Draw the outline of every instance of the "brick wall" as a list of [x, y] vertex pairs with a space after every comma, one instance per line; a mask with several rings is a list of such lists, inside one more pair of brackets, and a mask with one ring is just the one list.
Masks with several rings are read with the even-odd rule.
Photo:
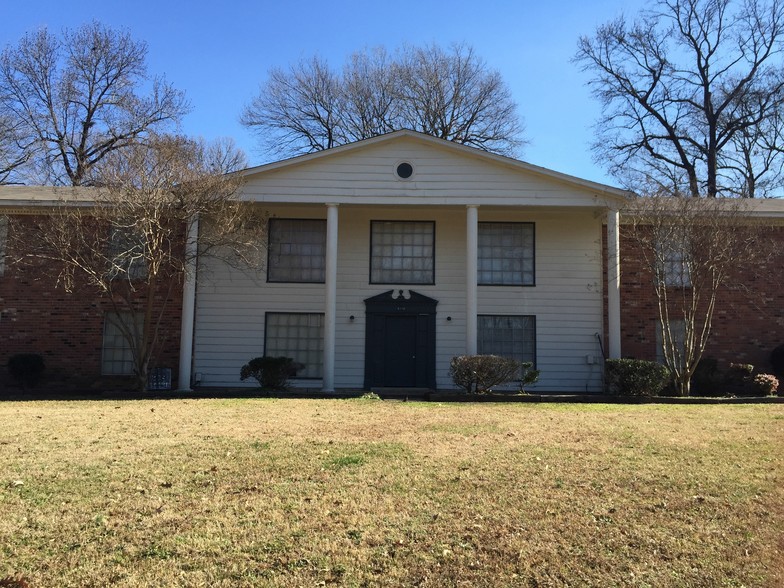
[[[704, 357], [711, 357], [718, 360], [720, 369], [724, 369], [732, 362], [752, 363], [760, 372], [770, 372], [769, 355], [775, 347], [784, 343], [784, 226], [775, 226], [765, 230], [773, 255], [768, 261], [751, 264], [739, 270], [729, 286], [721, 289], [718, 296], [712, 332]], [[658, 306], [652, 283], [653, 277], [645, 267], [633, 240], [624, 236], [621, 228], [621, 294], [622, 356], [653, 360], [656, 356], [656, 326], [658, 322]]]
[[[132, 385], [132, 378], [101, 376], [101, 354], [105, 313], [113, 311], [110, 301], [97, 290], [83, 283], [77, 284], [74, 293], [69, 293], [57, 285], [52, 273], [7, 263], [0, 280], [0, 387], [12, 385], [5, 366], [9, 356], [18, 353], [40, 353], [46, 362], [45, 384], [47, 388], [88, 389], [110, 389]], [[158, 290], [155, 296], [156, 311], [165, 304], [159, 351], [152, 365], [172, 368], [173, 380], [177, 375], [182, 295], [182, 285], [178, 279], [169, 290], [168, 284]], [[10, 216], [10, 231], [25, 221], [17, 216]], [[139, 305], [145, 304], [147, 295], [143, 290], [136, 299]], [[14, 251], [9, 251], [9, 257], [13, 257]]]

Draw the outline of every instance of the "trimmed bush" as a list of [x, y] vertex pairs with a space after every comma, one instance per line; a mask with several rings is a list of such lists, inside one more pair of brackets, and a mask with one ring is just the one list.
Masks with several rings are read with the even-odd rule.
[[292, 358], [284, 357], [265, 357], [254, 358], [241, 368], [241, 380], [243, 381], [249, 378], [253, 378], [257, 380], [262, 389], [274, 391], [283, 391], [288, 389], [289, 378], [296, 376], [297, 371], [303, 367], [301, 364], [294, 362]]
[[727, 393], [732, 396], [756, 396], [758, 393], [752, 382], [752, 375], [754, 368], [752, 364], [731, 363], [725, 375], [725, 389]]
[[538, 377], [539, 372], [531, 369], [532, 363], [522, 364], [515, 360], [493, 355], [475, 355], [471, 356], [459, 356], [453, 357], [450, 363], [450, 375], [455, 385], [463, 389], [469, 394], [480, 394], [490, 392], [495, 387], [520, 379], [522, 369], [523, 380], [533, 377], [528, 383], [534, 382]]
[[34, 353], [20, 353], [10, 357], [7, 365], [9, 373], [13, 379], [21, 385], [24, 389], [36, 386], [39, 382], [45, 370], [45, 364], [42, 356]]
[[698, 363], [692, 376], [690, 393], [694, 396], [713, 396], [720, 395], [723, 391], [724, 376], [722, 372], [718, 367], [718, 361], [714, 358], [703, 358]]
[[520, 385], [520, 392], [524, 392], [525, 385], [532, 384], [537, 382], [540, 374], [540, 370], [533, 369], [533, 362], [523, 362], [520, 364], [521, 372], [519, 379]]
[[751, 383], [757, 394], [761, 396], [772, 396], [776, 395], [779, 385], [779, 380], [774, 375], [768, 374], [757, 374], [753, 379]]
[[632, 359], [607, 359], [605, 363], [605, 374], [607, 390], [611, 394], [621, 396], [652, 396], [660, 394], [668, 384], [670, 377], [670, 370], [665, 366], [655, 362]]

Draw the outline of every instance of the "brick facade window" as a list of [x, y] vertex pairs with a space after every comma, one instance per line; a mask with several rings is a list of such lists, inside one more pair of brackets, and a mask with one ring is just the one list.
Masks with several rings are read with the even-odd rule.
[[144, 314], [140, 312], [122, 312], [120, 313], [106, 313], [104, 323], [101, 370], [103, 375], [134, 375], [134, 362], [132, 344], [137, 344], [142, 338]]
[[8, 226], [8, 217], [0, 215], [0, 276], [4, 275], [5, 265], [5, 261], [7, 250]]
[[109, 252], [112, 265], [110, 272], [111, 277], [120, 277], [133, 280], [146, 278], [147, 274], [147, 265], [145, 255], [145, 238], [128, 226], [113, 226], [110, 231]]
[[665, 286], [672, 287], [690, 287], [689, 256], [689, 249], [690, 245], [688, 235], [683, 235], [681, 230], [675, 230], [671, 233], [660, 237], [657, 241], [657, 261], [662, 265], [658, 269], [659, 274]]
[[[685, 325], [685, 321], [681, 319], [669, 319], [669, 327], [670, 333], [673, 339], [673, 343], [678, 353], [682, 355], [684, 352], [685, 335], [686, 331]], [[657, 320], [656, 327], [656, 362], [665, 364], [665, 356], [662, 346], [664, 337], [662, 331], [661, 323]]]

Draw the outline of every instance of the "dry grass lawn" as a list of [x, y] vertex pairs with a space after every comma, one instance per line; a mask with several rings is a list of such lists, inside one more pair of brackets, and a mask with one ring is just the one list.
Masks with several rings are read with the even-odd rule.
[[732, 587], [783, 586], [784, 534], [784, 405], [686, 406], [651, 405], [439, 404], [344, 400], [222, 400], [31, 402], [0, 402], [0, 577], [23, 574], [31, 587], [264, 586], [723, 586]]

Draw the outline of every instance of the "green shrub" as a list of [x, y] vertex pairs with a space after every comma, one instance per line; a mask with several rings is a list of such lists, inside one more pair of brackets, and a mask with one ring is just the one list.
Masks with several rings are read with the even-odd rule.
[[731, 363], [725, 375], [725, 390], [728, 395], [735, 396], [756, 396], [758, 392], [753, 384], [753, 379], [752, 375], [754, 368], [752, 364]]
[[533, 383], [538, 379], [539, 371], [531, 369], [533, 365], [529, 362], [522, 364], [516, 360], [493, 355], [474, 355], [472, 356], [457, 356], [452, 358], [450, 365], [450, 375], [455, 385], [463, 389], [470, 394], [486, 393], [496, 387], [522, 378], [521, 383]]
[[723, 390], [724, 375], [718, 367], [718, 361], [714, 358], [703, 358], [698, 363], [692, 376], [690, 390], [692, 395], [697, 396], [713, 396], [720, 395]]
[[610, 394], [621, 396], [652, 396], [660, 394], [665, 388], [670, 378], [670, 370], [665, 366], [655, 362], [632, 359], [607, 359], [605, 363], [605, 376], [607, 389]]
[[33, 387], [38, 384], [45, 370], [45, 364], [42, 356], [34, 353], [20, 353], [10, 357], [7, 365], [9, 373], [13, 379], [17, 382], [24, 388]]
[[525, 385], [532, 384], [537, 382], [541, 371], [533, 368], [533, 362], [522, 362], [520, 365], [520, 377], [518, 378], [520, 385], [520, 392], [524, 392]]
[[302, 364], [295, 363], [292, 358], [284, 357], [269, 357], [267, 356], [254, 358], [241, 368], [241, 380], [243, 381], [249, 378], [255, 378], [263, 390], [278, 390], [282, 391], [288, 389], [288, 382], [290, 377], [296, 376], [297, 371], [303, 367]]

